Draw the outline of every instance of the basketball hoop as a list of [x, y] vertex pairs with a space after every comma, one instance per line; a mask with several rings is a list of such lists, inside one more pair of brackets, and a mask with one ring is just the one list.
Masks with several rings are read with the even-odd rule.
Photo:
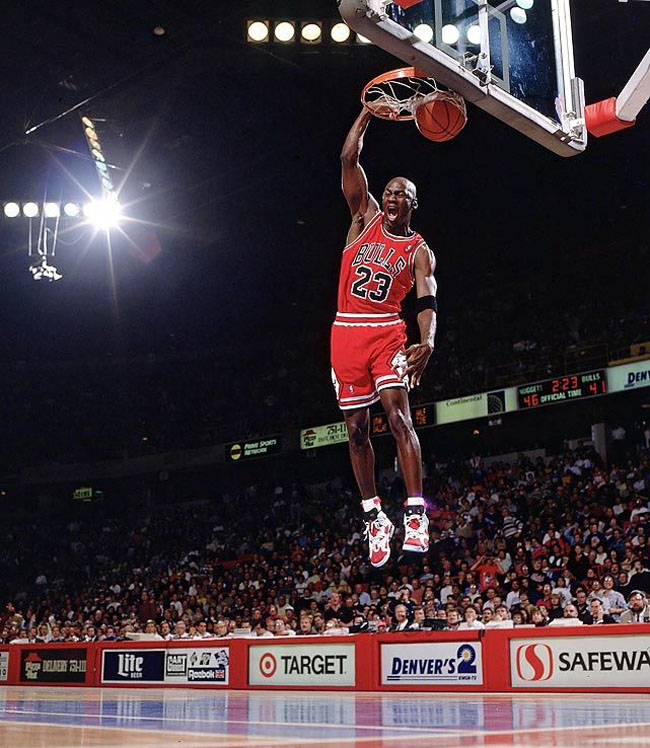
[[361, 102], [373, 115], [385, 120], [402, 121], [414, 120], [416, 110], [423, 104], [435, 101], [447, 101], [460, 107], [459, 100], [464, 111], [465, 107], [464, 99], [460, 95], [453, 92], [440, 89], [433, 78], [419, 75], [414, 67], [406, 67], [383, 73], [372, 79], [364, 88], [361, 95]]

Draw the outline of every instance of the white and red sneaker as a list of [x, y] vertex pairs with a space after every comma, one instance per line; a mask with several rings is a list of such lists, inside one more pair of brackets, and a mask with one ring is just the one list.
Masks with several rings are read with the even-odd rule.
[[373, 566], [378, 568], [384, 566], [390, 558], [390, 541], [393, 535], [395, 528], [393, 524], [383, 511], [379, 511], [374, 519], [369, 518], [365, 520], [365, 526], [364, 537], [368, 540], [369, 546], [369, 558], [370, 562]]
[[402, 550], [407, 551], [421, 553], [426, 553], [429, 548], [429, 520], [426, 513], [414, 513], [412, 514], [405, 514], [404, 521], [405, 535]]

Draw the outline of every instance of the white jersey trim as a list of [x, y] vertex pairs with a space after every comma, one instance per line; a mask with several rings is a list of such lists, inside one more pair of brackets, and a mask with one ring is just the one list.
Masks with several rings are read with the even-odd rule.
[[417, 246], [413, 252], [409, 262], [409, 266], [411, 275], [413, 282], [415, 282], [415, 274], [414, 269], [416, 256], [422, 246], [426, 244], [426, 243], [423, 239]]
[[351, 242], [345, 245], [343, 252], [347, 251], [347, 250], [353, 246], [362, 239], [362, 238], [376, 222], [378, 217], [383, 215], [381, 211], [378, 211], [364, 228], [361, 232], [358, 237]]

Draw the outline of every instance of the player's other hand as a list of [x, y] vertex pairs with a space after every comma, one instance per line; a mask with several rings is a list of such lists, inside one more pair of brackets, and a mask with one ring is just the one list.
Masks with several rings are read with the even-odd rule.
[[407, 377], [412, 387], [416, 387], [420, 384], [420, 380], [423, 372], [433, 351], [433, 347], [427, 343], [421, 343], [409, 346], [406, 350], [406, 362], [407, 366], [404, 373], [404, 377]]

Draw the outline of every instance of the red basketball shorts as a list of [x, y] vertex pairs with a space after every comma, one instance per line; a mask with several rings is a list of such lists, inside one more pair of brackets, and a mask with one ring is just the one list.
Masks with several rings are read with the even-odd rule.
[[331, 349], [332, 379], [340, 409], [347, 410], [366, 407], [377, 401], [381, 390], [393, 387], [407, 388], [406, 382], [401, 380], [406, 364], [405, 356], [406, 326], [397, 314], [377, 315], [355, 315], [338, 313], [332, 328]]

